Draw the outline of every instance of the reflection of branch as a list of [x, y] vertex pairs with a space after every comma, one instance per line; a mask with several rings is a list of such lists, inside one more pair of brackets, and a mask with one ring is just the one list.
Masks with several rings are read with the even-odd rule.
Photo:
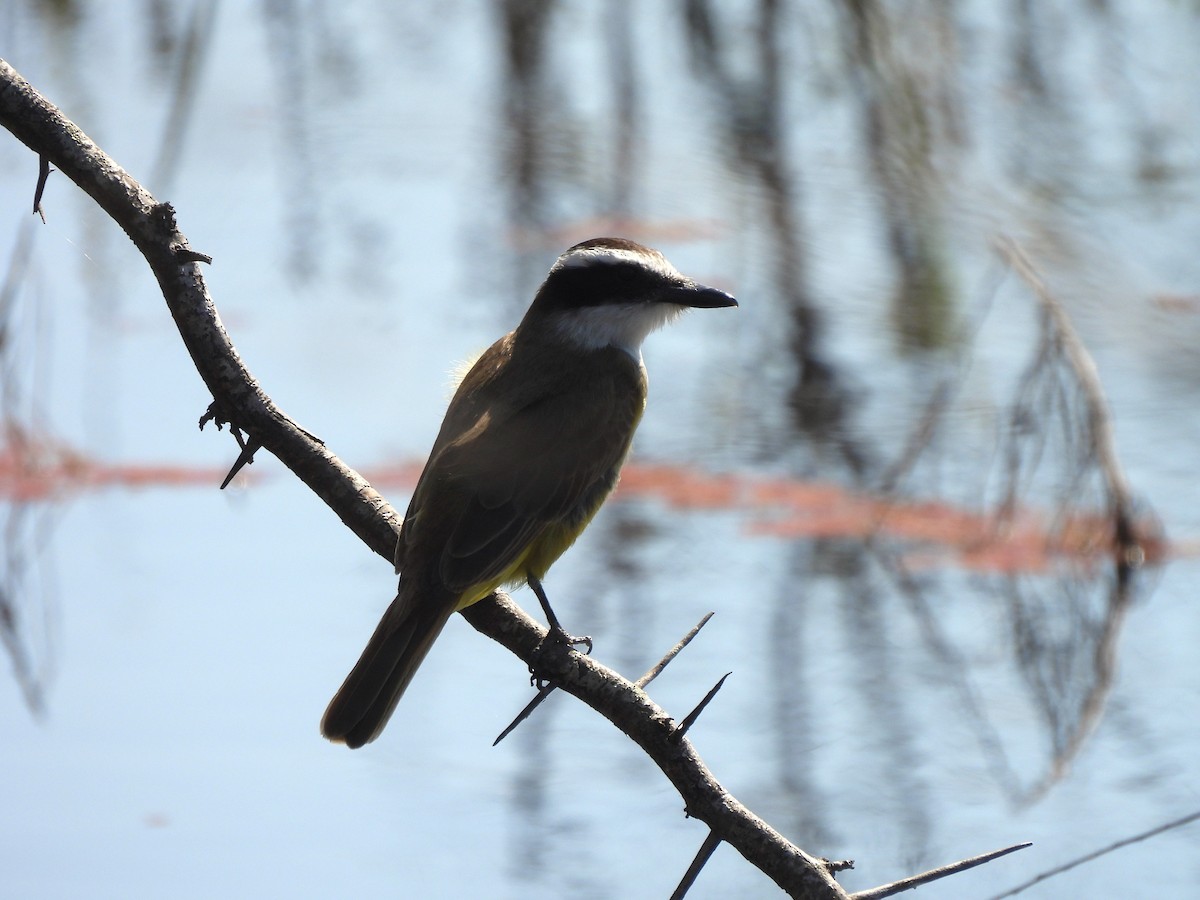
[[[36, 531], [39, 513], [22, 502], [19, 489], [9, 492], [4, 489], [22, 483], [25, 474], [39, 460], [39, 449], [20, 421], [35, 405], [23, 387], [17, 338], [17, 303], [31, 259], [33, 243], [33, 222], [26, 219], [21, 226], [0, 287], [0, 501], [12, 501], [0, 524], [0, 639], [27, 707], [35, 714], [41, 711], [44, 701], [47, 665], [35, 664], [34, 642], [24, 610], [36, 610], [38, 601], [33, 599], [24, 608], [22, 595], [26, 590], [26, 577], [39, 547], [28, 545], [26, 538], [31, 522]], [[39, 161], [39, 174], [33, 211], [40, 214], [41, 195], [50, 171], [49, 161], [43, 156]]]
[[916, 425], [910, 431], [900, 454], [886, 469], [879, 480], [879, 491], [885, 498], [894, 493], [899, 481], [911, 471], [930, 446], [945, 417], [954, 393], [962, 385], [961, 372], [951, 371], [941, 377], [929, 396], [922, 413], [916, 420]]
[[947, 416], [950, 405], [964, 386], [973, 348], [984, 318], [991, 307], [1003, 273], [998, 271], [983, 287], [983, 295], [979, 304], [981, 311], [969, 328], [963, 328], [963, 338], [955, 354], [956, 358], [937, 381], [930, 392], [920, 415], [916, 418], [903, 447], [894, 461], [887, 466], [879, 480], [878, 491], [885, 496], [894, 494], [901, 480], [910, 473], [932, 445]]
[[[1022, 604], [1020, 583], [1015, 577], [1009, 580], [1013, 594], [1010, 612], [1017, 650], [1015, 662], [1028, 683], [1050, 733], [1051, 755], [1045, 774], [1030, 786], [1022, 786], [1008, 759], [1001, 737], [988, 717], [981, 698], [967, 677], [968, 664], [943, 632], [940, 620], [929, 608], [922, 591], [901, 559], [886, 551], [882, 542], [873, 542], [881, 567], [895, 579], [896, 589], [906, 598], [928, 649], [945, 669], [945, 682], [955, 688], [961, 706], [971, 723], [992, 775], [1013, 803], [1027, 806], [1037, 802], [1062, 779], [1102, 717], [1115, 679], [1117, 645], [1128, 608], [1133, 603], [1134, 573], [1129, 567], [1117, 565], [1101, 621], [1090, 619], [1082, 627], [1072, 626], [1067, 642], [1054, 644], [1044, 638], [1052, 630]], [[1072, 610], [1085, 604], [1082, 598], [1069, 597], [1056, 603], [1054, 607]], [[1053, 673], [1053, 680], [1044, 677], [1047, 668]], [[1066, 688], [1078, 686], [1073, 693]]]
[[44, 674], [38, 671], [23, 631], [26, 626], [18, 606], [23, 586], [27, 550], [22, 545], [20, 535], [24, 528], [22, 520], [28, 510], [18, 505], [4, 523], [2, 544], [0, 550], [3, 554], [3, 565], [0, 569], [0, 641], [10, 661], [13, 675], [29, 710], [36, 715], [43, 711], [45, 682]]
[[786, 45], [781, 39], [782, 4], [764, 0], [754, 7], [753, 33], [755, 40], [754, 67], [745, 75], [729, 59], [730, 42], [724, 38], [734, 30], [721, 27], [710, 0], [688, 0], [685, 21], [693, 68], [713, 95], [731, 148], [728, 158], [741, 164], [734, 177], [741, 178], [750, 172], [761, 187], [753, 195], [765, 206], [761, 216], [771, 251], [771, 278], [776, 295], [784, 301], [789, 322], [788, 349], [797, 367], [786, 398], [794, 428], [819, 449], [830, 445], [857, 480], [874, 465], [870, 448], [863, 446], [848, 422], [855, 400], [841, 371], [822, 348], [827, 325], [824, 311], [815, 303], [810, 286], [808, 244], [802, 213], [803, 184], [786, 141], [789, 130], [784, 112]]
[[[1098, 636], [1089, 629], [1081, 629], [1078, 633], [1079, 646], [1049, 648], [1049, 653], [1059, 655], [1082, 653], [1088, 646], [1092, 646], [1090, 671], [1079, 676], [1088, 678], [1083, 696], [1069, 711], [1068, 727], [1059, 730], [1055, 725], [1062, 726], [1065, 715], [1054, 710], [1049, 702], [1045, 702], [1045, 711], [1056, 734], [1052, 734], [1053, 754], [1048, 770], [1040, 780], [1023, 792], [1019, 799], [1022, 804], [1031, 805], [1041, 800], [1049, 790], [1063, 778], [1101, 718], [1114, 682], [1116, 667], [1117, 644], [1132, 597], [1132, 574], [1130, 568], [1118, 566]], [[1033, 665], [1023, 666], [1027, 675], [1032, 675]]]
[[[18, 231], [17, 239], [6, 267], [3, 282], [0, 282], [0, 421], [6, 424], [16, 416], [20, 395], [21, 380], [17, 374], [14, 323], [16, 319], [17, 302], [32, 255], [32, 222], [27, 218]], [[37, 200], [34, 207], [41, 203]]]
[[962, 711], [966, 714], [993, 778], [1008, 796], [1015, 797], [1020, 791], [1016, 775], [1008, 758], [999, 732], [988, 717], [982, 698], [969, 677], [969, 664], [944, 631], [942, 622], [927, 601], [923, 590], [902, 560], [885, 551], [877, 540], [872, 545], [882, 569], [893, 578], [895, 587], [908, 603], [925, 645], [941, 668], [941, 676], [957, 695]]
[[[1040, 419], [1048, 415], [1051, 424], [1061, 429], [1061, 437], [1075, 461], [1066, 474], [1059, 528], [1069, 542], [1079, 520], [1068, 509], [1078, 503], [1083, 487], [1093, 471], [1098, 471], [1109, 512], [1105, 551], [1113, 555], [1115, 566], [1113, 585], [1101, 618], [1089, 617], [1085, 628], [1072, 622], [1067, 635], [1056, 643], [1049, 611], [1041, 611], [1014, 595], [1012, 621], [1019, 665], [1050, 730], [1052, 756], [1046, 774], [1020, 797], [1023, 803], [1036, 802], [1061, 779], [1101, 717], [1114, 679], [1116, 645], [1130, 600], [1134, 567], [1159, 554], [1158, 539], [1151, 524], [1135, 521], [1132, 494], [1116, 453], [1110, 416], [1096, 367], [1060, 302], [1051, 293], [1020, 246], [1006, 236], [995, 241], [996, 253], [1032, 292], [1042, 311], [1042, 331], [1036, 354], [1021, 379], [1013, 414], [1009, 448], [1009, 481], [1002, 511], [1014, 509], [1023, 469], [1030, 478], [1045, 447], [1041, 442], [1019, 454], [1018, 443], [1026, 436], [1044, 433]], [[1084, 610], [1087, 605], [1079, 601], [1055, 602], [1052, 609]]]
[[[889, 250], [898, 273], [898, 284], [892, 299], [894, 330], [906, 348], [921, 351], [948, 348], [959, 338], [949, 270], [942, 247], [942, 206], [944, 176], [934, 165], [934, 152], [952, 147], [952, 141], [938, 141], [940, 127], [953, 132], [958, 103], [948, 93], [959, 79], [956, 71], [942, 71], [942, 66], [953, 66], [959, 56], [944, 14], [929, 17], [938, 27], [931, 29], [900, 29], [881, 0], [846, 0], [834, 4], [845, 61], [846, 76], [858, 102], [862, 136], [860, 142], [869, 164], [869, 174], [878, 182], [878, 195]], [[902, 43], [917, 36], [931, 45], [905, 48]]]
[[219, 1], [194, 4], [184, 35], [184, 39], [174, 62], [176, 69], [171, 87], [171, 102], [169, 115], [164, 127], [156, 160], [152, 167], [151, 183], [160, 191], [166, 191], [173, 178], [182, 155], [182, 147], [200, 83], [203, 66], [211, 49]]
[[1131, 492], [1116, 453], [1111, 422], [1103, 389], [1093, 360], [1080, 339], [1063, 307], [1050, 292], [1019, 245], [1010, 238], [1005, 237], [996, 241], [997, 252], [1034, 293], [1053, 327], [1053, 344], [1060, 347], [1078, 383], [1086, 404], [1090, 442], [1106, 484], [1114, 525], [1114, 536], [1119, 565], [1133, 566], [1145, 559], [1140, 536], [1135, 524]]
[[9, 579], [6, 572], [5, 577], [0, 580], [0, 639], [10, 660], [16, 679], [29, 705], [36, 708], [28, 689], [30, 682], [29, 672], [31, 668], [28, 656], [21, 641], [18, 623], [18, 617], [13, 600], [13, 592], [10, 588]]
[[[1061, 780], [1102, 717], [1114, 680], [1117, 643], [1133, 594], [1135, 564], [1161, 556], [1162, 547], [1149, 516], [1135, 522], [1131, 493], [1113, 447], [1111, 424], [1095, 366], [1063, 310], [1015, 243], [998, 241], [997, 253], [1008, 268], [1018, 273], [1038, 299], [1042, 325], [1032, 357], [1016, 386], [1004, 448], [1007, 467], [1006, 483], [996, 511], [980, 518], [979, 539], [1005, 525], [1004, 542], [1011, 547], [1021, 545], [1019, 505], [1045, 463], [1057, 459], [1060, 443], [1069, 462], [1061, 492], [1063, 499], [1052, 530], [1039, 528], [1028, 536], [1050, 548], [1067, 549], [1080, 564], [1113, 558], [1116, 571], [1107, 579], [1103, 568], [1088, 564], [1081, 591], [1071, 592], [1081, 566], [1055, 567], [1054, 600], [1038, 605], [1030, 587], [1011, 577], [1009, 616], [1013, 637], [1014, 661], [1049, 734], [1049, 759], [1044, 773], [1030, 786], [1021, 785], [978, 696], [963, 676], [952, 677], [993, 774], [1014, 804], [1034, 804]], [[896, 577], [898, 589], [909, 600], [930, 650], [952, 674], [966, 667], [941, 629], [900, 559], [893, 560], [878, 544], [884, 568]], [[884, 487], [889, 491], [914, 468], [944, 416], [955, 382], [947, 380], [936, 388], [900, 459], [885, 476]], [[1109, 511], [1098, 515], [1081, 513], [1083, 488], [1099, 479]], [[1067, 620], [1056, 632], [1056, 615]]]

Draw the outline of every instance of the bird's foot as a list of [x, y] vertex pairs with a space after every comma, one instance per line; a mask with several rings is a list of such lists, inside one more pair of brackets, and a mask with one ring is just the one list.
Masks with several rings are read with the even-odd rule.
[[590, 636], [574, 636], [567, 633], [562, 627], [555, 623], [549, 629], [532, 654], [534, 662], [529, 667], [531, 684], [540, 690], [547, 686], [553, 679], [553, 674], [556, 670], [560, 671], [565, 665], [566, 655], [577, 648], [586, 648], [579, 651], [589, 656], [594, 646]]

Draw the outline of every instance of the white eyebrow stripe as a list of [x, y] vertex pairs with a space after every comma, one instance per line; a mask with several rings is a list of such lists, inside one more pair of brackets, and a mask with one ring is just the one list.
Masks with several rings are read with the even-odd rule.
[[642, 266], [670, 277], [680, 277], [680, 273], [661, 255], [610, 247], [597, 247], [576, 249], [562, 255], [555, 264], [554, 269], [581, 268], [602, 265], [632, 264]]

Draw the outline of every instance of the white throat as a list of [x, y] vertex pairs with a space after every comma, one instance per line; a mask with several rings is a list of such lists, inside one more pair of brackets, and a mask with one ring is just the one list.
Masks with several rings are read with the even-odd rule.
[[649, 334], [676, 318], [684, 311], [684, 307], [669, 303], [642, 302], [631, 304], [617, 304], [578, 308], [554, 314], [551, 324], [556, 331], [569, 342], [581, 348], [593, 350], [611, 346], [622, 350], [636, 361], [641, 363], [641, 345]]

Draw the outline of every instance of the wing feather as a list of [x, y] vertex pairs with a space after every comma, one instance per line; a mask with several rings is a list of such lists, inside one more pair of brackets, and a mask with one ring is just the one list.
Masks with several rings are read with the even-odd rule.
[[[577, 524], [591, 515], [613, 486], [645, 402], [643, 371], [616, 349], [581, 363], [577, 354], [542, 368], [540, 376], [521, 385], [506, 384], [503, 376], [470, 387], [470, 373], [454, 400], [405, 519], [397, 559], [426, 560], [434, 567], [429, 574], [444, 587], [458, 592], [504, 576], [527, 549], [551, 527]], [[484, 365], [499, 343], [476, 366]]]

